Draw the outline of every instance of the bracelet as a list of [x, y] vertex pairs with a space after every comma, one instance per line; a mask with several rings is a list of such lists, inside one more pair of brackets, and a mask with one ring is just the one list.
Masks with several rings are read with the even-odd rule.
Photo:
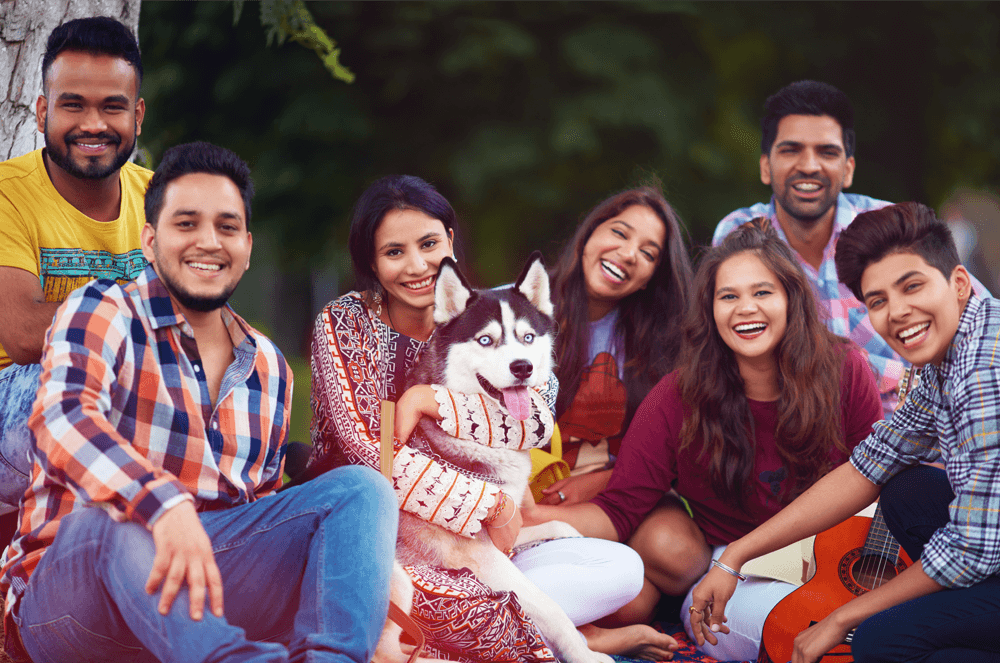
[[513, 510], [511, 516], [501, 525], [491, 525], [491, 527], [502, 528], [509, 524], [513, 519], [516, 514], [517, 510], [517, 506], [515, 502], [511, 500], [513, 506]]
[[492, 526], [493, 523], [502, 511], [504, 507], [504, 503], [509, 497], [500, 489], [498, 501], [499, 505], [496, 511], [492, 516], [489, 516], [482, 521], [484, 526]]
[[747, 581], [747, 576], [726, 565], [717, 560], [713, 559], [712, 562], [712, 566], [718, 568], [723, 571], [737, 578], [742, 581]]

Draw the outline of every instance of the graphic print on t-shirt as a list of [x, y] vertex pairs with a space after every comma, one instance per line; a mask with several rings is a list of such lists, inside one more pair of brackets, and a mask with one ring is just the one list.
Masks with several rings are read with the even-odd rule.
[[136, 278], [148, 264], [140, 248], [120, 254], [116, 254], [102, 250], [87, 250], [76, 248], [40, 248], [39, 273], [45, 301], [50, 302], [60, 302], [65, 300], [70, 292], [94, 279], [112, 279], [121, 284]]
[[617, 454], [625, 416], [627, 399], [626, 388], [619, 378], [617, 364], [613, 356], [607, 352], [600, 352], [593, 363], [584, 370], [574, 400], [558, 422], [564, 442], [564, 458], [572, 469], [587, 467], [591, 471], [607, 463], [611, 454]]

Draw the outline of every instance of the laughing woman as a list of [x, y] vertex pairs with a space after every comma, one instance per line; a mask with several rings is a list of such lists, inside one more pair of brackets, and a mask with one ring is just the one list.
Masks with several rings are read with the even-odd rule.
[[563, 442], [563, 456], [572, 469], [572, 476], [546, 488], [543, 503], [569, 505], [591, 499], [606, 485], [623, 436], [640, 402], [657, 382], [675, 366], [680, 343], [680, 324], [687, 310], [692, 272], [678, 216], [657, 187], [647, 186], [622, 191], [601, 202], [587, 214], [564, 249], [552, 275], [556, 317], [560, 330], [556, 344], [557, 370], [560, 386], [556, 409]]
[[[591, 502], [567, 507], [537, 506], [524, 512], [525, 525], [557, 519], [569, 522], [586, 535], [627, 542], [642, 556], [647, 580], [639, 597], [623, 611], [635, 619], [648, 619], [661, 593], [688, 597], [682, 616], [689, 631], [690, 589], [729, 543], [755, 528], [835, 466], [841, 464], [881, 417], [880, 399], [871, 373], [857, 347], [831, 334], [820, 321], [810, 286], [787, 246], [765, 222], [755, 221], [737, 230], [705, 255], [695, 278], [694, 302], [685, 323], [679, 366], [657, 384], [635, 413], [607, 488]], [[706, 646], [705, 651], [719, 660], [756, 659], [764, 617], [795, 586], [781, 581], [753, 579], [742, 584], [727, 607], [731, 635], [716, 647]], [[672, 489], [686, 500], [694, 517], [669, 493]]]
[[[433, 331], [434, 282], [441, 259], [453, 255], [455, 214], [449, 203], [429, 184], [413, 176], [392, 176], [377, 181], [360, 197], [352, 216], [349, 245], [359, 292], [351, 292], [330, 303], [317, 318], [312, 345], [312, 453], [306, 475], [310, 477], [347, 462], [379, 468], [380, 401], [396, 401], [396, 445], [392, 476], [401, 509], [461, 536], [472, 536], [484, 528], [498, 549], [510, 550], [521, 527], [520, 495], [505, 496], [498, 487], [402, 444], [423, 415], [442, 421], [438, 403], [456, 403], [461, 412], [447, 421], [499, 418], [499, 404], [490, 399], [470, 398], [434, 385], [421, 385], [402, 392], [406, 376]], [[603, 630], [588, 625], [636, 597], [642, 585], [641, 560], [628, 548], [589, 538], [546, 542], [514, 556], [512, 561], [554, 599], [583, 631], [592, 650], [668, 659], [674, 640], [647, 628]], [[545, 651], [536, 631], [507, 592], [493, 593], [468, 573], [423, 567], [407, 569], [417, 589], [412, 613], [428, 635], [433, 654], [450, 659], [479, 661], [544, 659]], [[531, 391], [533, 430], [552, 429], [552, 390]]]

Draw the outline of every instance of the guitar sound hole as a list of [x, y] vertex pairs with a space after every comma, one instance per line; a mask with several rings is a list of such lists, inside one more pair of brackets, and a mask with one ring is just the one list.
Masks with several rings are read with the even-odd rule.
[[860, 587], [867, 591], [874, 589], [894, 578], [897, 574], [896, 568], [890, 561], [883, 557], [872, 555], [866, 555], [855, 560], [851, 567], [851, 576]]

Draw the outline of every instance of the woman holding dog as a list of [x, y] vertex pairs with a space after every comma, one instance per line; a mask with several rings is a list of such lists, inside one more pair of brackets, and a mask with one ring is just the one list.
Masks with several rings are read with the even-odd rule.
[[[453, 256], [455, 214], [449, 203], [431, 186], [415, 176], [392, 176], [375, 182], [359, 199], [352, 216], [349, 244], [359, 292], [351, 292], [330, 303], [317, 318], [312, 347], [313, 450], [306, 477], [348, 462], [379, 468], [380, 401], [396, 401], [396, 443], [393, 478], [402, 509], [464, 537], [485, 529], [499, 550], [510, 551], [521, 528], [520, 495], [504, 495], [498, 487], [402, 444], [423, 415], [441, 422], [440, 403], [455, 403], [461, 414], [448, 419], [485, 421], [503, 415], [491, 399], [470, 398], [439, 386], [421, 385], [402, 392], [406, 376], [433, 330], [434, 287], [438, 265], [445, 256]], [[416, 590], [412, 613], [427, 633], [434, 655], [465, 660], [544, 660], [545, 652], [533, 626], [504, 592], [494, 593], [466, 572], [429, 568], [408, 568]], [[641, 561], [629, 549], [586, 538], [545, 542], [512, 559], [530, 578], [571, 577], [586, 566], [587, 586], [570, 579], [555, 586], [541, 586], [578, 625], [586, 624], [631, 601], [642, 584]], [[592, 650], [662, 659], [670, 658], [674, 640], [647, 627], [605, 630], [588, 625], [582, 629]], [[553, 389], [530, 392], [530, 418], [535, 422], [525, 430], [552, 431]]]
[[[846, 458], [882, 416], [875, 382], [858, 348], [828, 332], [820, 320], [809, 284], [787, 246], [763, 220], [756, 220], [735, 231], [705, 256], [696, 275], [694, 302], [685, 323], [679, 367], [661, 380], [640, 406], [629, 429], [608, 487], [590, 502], [567, 507], [538, 506], [524, 511], [526, 525], [559, 518], [587, 535], [628, 542], [643, 558], [647, 580], [639, 597], [618, 615], [637, 620], [649, 619], [661, 592], [677, 596], [686, 594], [728, 544], [755, 528]], [[743, 583], [727, 607], [730, 638], [704, 651], [721, 660], [756, 658], [763, 622], [770, 609], [796, 586], [764, 578]], [[689, 593], [682, 616], [689, 632]], [[671, 493], [672, 489], [687, 501], [692, 516]]]
[[557, 376], [561, 385], [555, 407], [563, 443], [563, 455], [573, 474], [545, 489], [542, 504], [569, 505], [590, 500], [605, 487], [629, 422], [646, 394], [674, 366], [680, 346], [680, 325], [689, 303], [692, 271], [678, 216], [656, 186], [645, 186], [620, 192], [599, 203], [585, 217], [565, 247], [551, 277], [559, 334], [556, 340]]

